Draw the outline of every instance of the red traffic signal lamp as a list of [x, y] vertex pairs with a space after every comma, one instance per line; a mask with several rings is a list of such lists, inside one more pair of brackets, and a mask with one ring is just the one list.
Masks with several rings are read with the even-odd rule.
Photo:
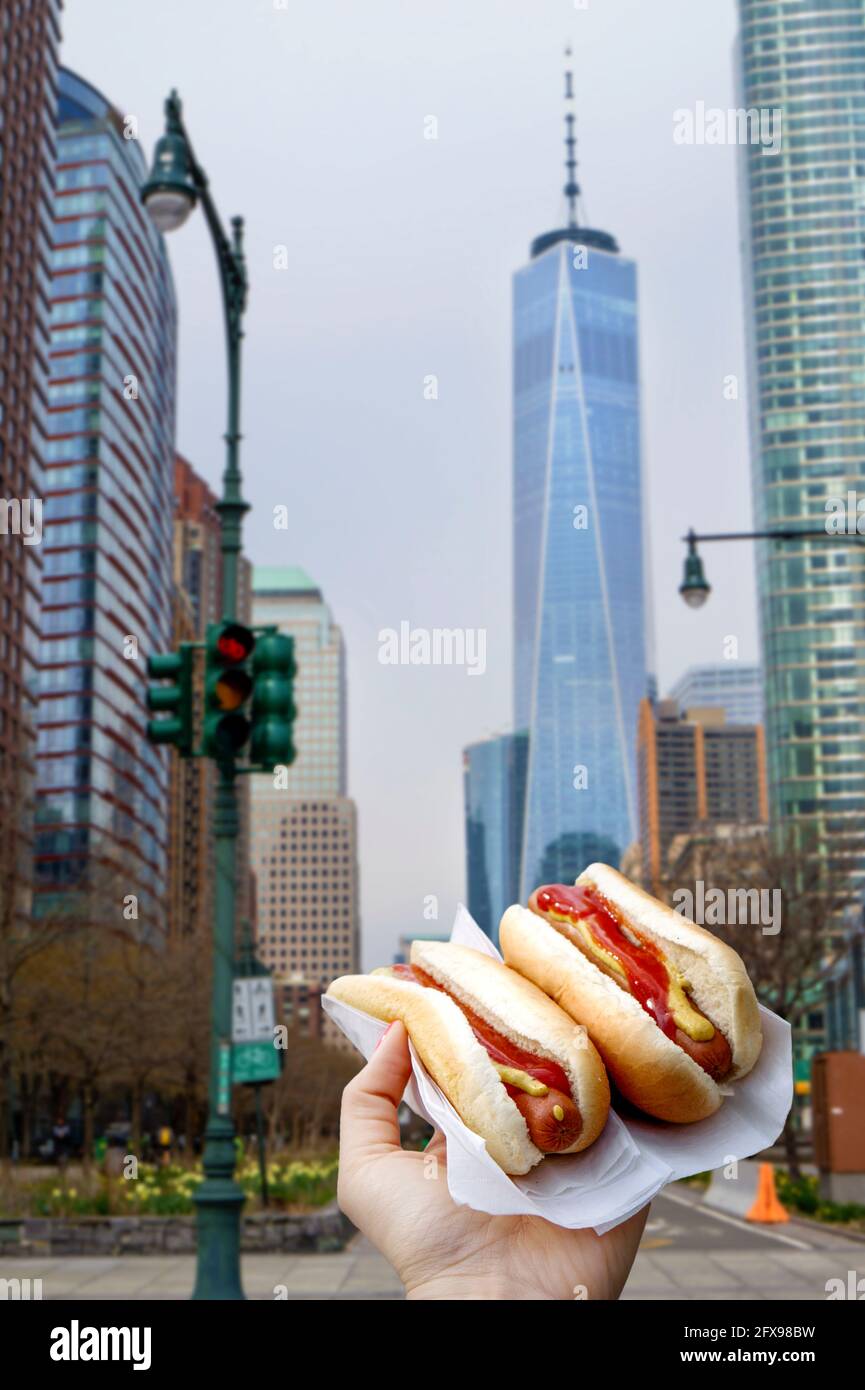
[[254, 632], [235, 621], [208, 625], [205, 646], [205, 689], [202, 751], [209, 756], [219, 758], [232, 757], [249, 738], [250, 724], [242, 708], [253, 692], [253, 679], [246, 663], [256, 645]]

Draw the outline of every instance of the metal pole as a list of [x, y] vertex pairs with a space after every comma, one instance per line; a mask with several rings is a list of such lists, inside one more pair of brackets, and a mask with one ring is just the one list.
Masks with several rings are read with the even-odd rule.
[[245, 1198], [242, 1189], [234, 1180], [235, 1155], [235, 1132], [231, 1109], [231, 1087], [230, 1064], [234, 926], [236, 889], [236, 847], [238, 824], [233, 763], [220, 764], [214, 815], [216, 867], [211, 1050], [209, 1110], [203, 1157], [204, 1180], [195, 1192], [197, 1215], [197, 1270], [193, 1300], [244, 1299], [240, 1276], [240, 1212]]
[[258, 1082], [255, 1086], [255, 1097], [256, 1123], [261, 1184], [262, 1206], [267, 1209], [269, 1202], [269, 1198], [267, 1182], [266, 1153], [265, 1146], [264, 1127], [261, 1095], [262, 1085]]
[[[244, 1299], [240, 1273], [240, 1215], [245, 1197], [235, 1179], [235, 1130], [231, 1110], [231, 1030], [233, 965], [237, 892], [237, 846], [239, 829], [234, 758], [219, 760], [214, 819], [216, 870], [214, 925], [211, 1059], [208, 1118], [203, 1157], [204, 1180], [195, 1193], [198, 1238], [195, 1300]], [[232, 219], [232, 243], [228, 242], [209, 192], [206, 177], [194, 157], [178, 111], [177, 122], [189, 149], [192, 176], [215, 244], [223, 295], [227, 346], [228, 402], [223, 496], [215, 506], [220, 518], [223, 619], [237, 618], [238, 557], [242, 547], [242, 521], [248, 505], [242, 498], [239, 462], [242, 316], [246, 305], [247, 286], [242, 244], [242, 218]]]

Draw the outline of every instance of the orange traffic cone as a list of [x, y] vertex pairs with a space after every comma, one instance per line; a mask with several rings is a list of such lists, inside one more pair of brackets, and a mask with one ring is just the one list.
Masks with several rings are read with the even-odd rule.
[[775, 1183], [774, 1170], [770, 1163], [763, 1163], [760, 1167], [756, 1200], [746, 1215], [746, 1220], [761, 1223], [774, 1223], [787, 1222], [790, 1216], [778, 1199]]

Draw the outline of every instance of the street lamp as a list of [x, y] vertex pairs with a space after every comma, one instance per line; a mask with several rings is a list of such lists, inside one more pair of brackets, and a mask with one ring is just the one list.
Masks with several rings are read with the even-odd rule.
[[701, 559], [697, 552], [696, 543], [697, 539], [692, 528], [687, 537], [689, 548], [685, 562], [683, 583], [678, 590], [686, 603], [694, 609], [703, 606], [712, 589], [706, 580]]
[[180, 101], [173, 91], [166, 103], [166, 131], [155, 147], [152, 171], [141, 191], [141, 197], [158, 231], [165, 233], [175, 230], [184, 223], [195, 206], [197, 194], [190, 162], [188, 144], [183, 132], [180, 113]]
[[[235, 1134], [231, 1111], [231, 1051], [232, 991], [237, 877], [236, 850], [239, 830], [234, 753], [225, 747], [215, 757], [218, 775], [214, 806], [215, 888], [211, 1054], [208, 1115], [203, 1156], [204, 1179], [195, 1193], [197, 1213], [197, 1267], [194, 1300], [243, 1299], [240, 1277], [240, 1214], [245, 1195], [235, 1180]], [[222, 621], [236, 620], [238, 561], [241, 546], [242, 522], [249, 505], [242, 499], [239, 461], [240, 352], [247, 283], [242, 244], [242, 218], [232, 218], [232, 241], [227, 238], [209, 191], [207, 178], [196, 159], [182, 120], [180, 99], [174, 90], [165, 102], [166, 128], [155, 149], [153, 167], [140, 195], [158, 230], [170, 233], [182, 225], [198, 202], [202, 208], [216, 251], [224, 304], [228, 374], [228, 416], [222, 498], [215, 504], [220, 519], [222, 571]]]
[[[752, 532], [696, 534], [692, 527], [682, 539], [689, 546], [685, 561], [683, 581], [678, 590], [689, 607], [698, 608], [704, 604], [711, 591], [711, 587], [705, 577], [702, 561], [697, 551], [697, 543], [750, 540], [764, 540], [787, 541], [816, 540], [838, 543], [840, 534], [826, 529], [795, 529], [790, 527]], [[854, 544], [863, 542], [863, 535], [841, 533], [841, 543]]]

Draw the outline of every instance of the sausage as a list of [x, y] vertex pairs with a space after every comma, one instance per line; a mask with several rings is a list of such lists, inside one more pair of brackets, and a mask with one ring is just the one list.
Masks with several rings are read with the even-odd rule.
[[[692, 1058], [714, 1081], [719, 1082], [728, 1074], [732, 1065], [732, 1053], [726, 1036], [708, 1018], [714, 1029], [714, 1038], [704, 1041], [694, 1040], [677, 1025], [668, 1036]], [[569, 922], [564, 922], [536, 909], [537, 913], [569, 941], [600, 970], [624, 990], [631, 992], [620, 976], [607, 962], [593, 957], [579, 931]], [[628, 944], [633, 950], [633, 943], [625, 942], [621, 948], [626, 956]], [[702, 1013], [691, 999], [691, 1005], [697, 1013]], [[648, 1009], [650, 1017], [655, 1017]]]
[[687, 1053], [716, 1082], [721, 1081], [730, 1070], [732, 1063], [731, 1049], [725, 1035], [716, 1027], [713, 1039], [705, 1041], [698, 1041], [691, 1038], [682, 1030], [678, 1026], [673, 1041]]
[[[557, 1153], [569, 1148], [577, 1141], [582, 1129], [582, 1117], [577, 1106], [570, 1096], [560, 1091], [551, 1089], [543, 1096], [533, 1096], [511, 1085], [506, 1085], [507, 1090], [526, 1122], [532, 1142], [542, 1153]], [[564, 1115], [560, 1121], [554, 1113], [554, 1107], [558, 1107]]]

